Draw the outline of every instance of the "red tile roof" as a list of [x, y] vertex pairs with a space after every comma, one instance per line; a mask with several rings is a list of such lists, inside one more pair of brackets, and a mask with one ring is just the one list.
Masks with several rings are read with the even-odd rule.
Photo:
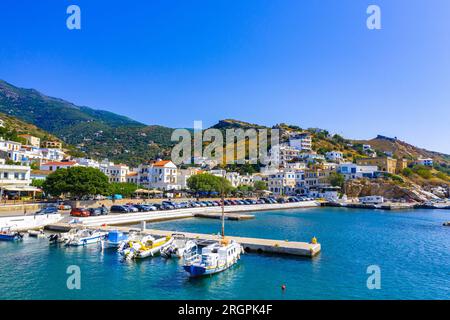
[[162, 161], [158, 161], [153, 164], [154, 167], [163, 167], [167, 164], [171, 162], [170, 160], [160, 160]]
[[59, 161], [55, 161], [51, 162], [43, 163], [42, 165], [46, 166], [50, 165], [55, 166], [72, 166], [76, 164], [76, 162], [74, 161], [63, 161], [57, 162]]

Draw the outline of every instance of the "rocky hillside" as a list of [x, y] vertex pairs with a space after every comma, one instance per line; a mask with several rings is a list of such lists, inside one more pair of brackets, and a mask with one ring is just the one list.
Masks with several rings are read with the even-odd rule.
[[383, 196], [386, 199], [402, 199], [408, 201], [415, 201], [419, 202], [437, 198], [438, 197], [444, 198], [449, 197], [448, 192], [448, 188], [443, 188], [439, 186], [426, 185], [422, 186], [409, 182], [405, 182], [401, 183], [386, 179], [361, 179], [357, 180], [350, 180], [345, 183], [345, 191], [348, 197], [361, 197], [375, 195]]
[[392, 152], [395, 157], [400, 158], [411, 159], [411, 160], [419, 158], [432, 158], [439, 162], [450, 163], [450, 155], [433, 151], [431, 151], [421, 148], [417, 147], [395, 138], [386, 137], [379, 134], [376, 138], [369, 140], [356, 140], [352, 142], [358, 144], [368, 144], [372, 146], [376, 151], [385, 152]]

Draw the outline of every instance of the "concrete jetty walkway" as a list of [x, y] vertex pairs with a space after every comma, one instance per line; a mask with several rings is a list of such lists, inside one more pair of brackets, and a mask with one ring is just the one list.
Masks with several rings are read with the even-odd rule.
[[[255, 238], [232, 236], [226, 236], [227, 239], [233, 239], [242, 245], [246, 251], [251, 252], [292, 255], [309, 257], [313, 257], [321, 251], [321, 247], [320, 243], [295, 242], [293, 241]], [[162, 237], [169, 236], [173, 234], [183, 234], [189, 239], [193, 239], [199, 242], [208, 243], [213, 241], [217, 241], [221, 238], [216, 234], [207, 234], [184, 232], [163, 230], [151, 229], [142, 229], [141, 233], [151, 235], [157, 238]], [[73, 228], [80, 228], [87, 227], [84, 225], [72, 225], [65, 223], [57, 223], [46, 227], [47, 230], [62, 232], [66, 232]], [[108, 231], [111, 230], [120, 230], [124, 232], [128, 232], [132, 229], [135, 230], [137, 229], [124, 226], [104, 226], [102, 227], [97, 227], [97, 229]]]

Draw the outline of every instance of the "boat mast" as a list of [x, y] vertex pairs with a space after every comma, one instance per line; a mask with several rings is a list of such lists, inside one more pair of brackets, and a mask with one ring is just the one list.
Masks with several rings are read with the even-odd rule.
[[225, 238], [225, 228], [224, 209], [224, 198], [225, 180], [225, 170], [223, 169], [222, 173], [223, 181], [222, 179], [221, 202], [221, 213], [222, 213], [221, 217], [222, 223], [222, 227], [221, 232], [222, 238]]

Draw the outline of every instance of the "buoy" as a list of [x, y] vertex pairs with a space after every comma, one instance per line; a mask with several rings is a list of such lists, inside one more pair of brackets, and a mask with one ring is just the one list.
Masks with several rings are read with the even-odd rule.
[[281, 287], [281, 288], [283, 291], [286, 290], [286, 285], [283, 284]]

